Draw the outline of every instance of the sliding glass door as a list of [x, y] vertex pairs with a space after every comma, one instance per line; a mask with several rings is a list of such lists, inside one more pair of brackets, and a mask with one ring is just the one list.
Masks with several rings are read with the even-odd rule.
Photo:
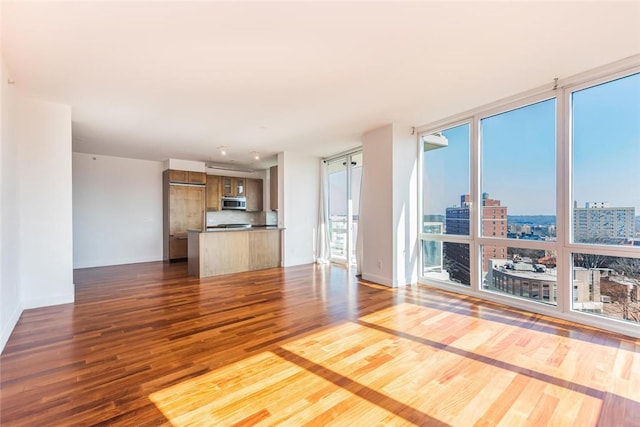
[[360, 192], [362, 171], [362, 152], [352, 154], [332, 159], [327, 161], [329, 197], [329, 224], [332, 261], [353, 266], [356, 265], [356, 247], [359, 213]]

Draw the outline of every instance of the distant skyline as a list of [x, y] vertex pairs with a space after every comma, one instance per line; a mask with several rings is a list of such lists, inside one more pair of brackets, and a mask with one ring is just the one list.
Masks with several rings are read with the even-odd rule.
[[574, 197], [579, 206], [584, 206], [584, 202], [609, 202], [611, 206], [622, 207], [635, 207], [638, 215], [640, 208], [640, 73], [635, 75], [575, 93], [573, 99], [574, 121], [573, 131], [574, 137], [574, 169], [573, 173]]
[[[640, 73], [631, 76], [574, 93], [572, 98], [573, 110], [572, 132], [574, 140], [573, 155], [573, 200], [581, 207], [587, 202], [607, 202], [616, 207], [635, 207], [636, 214], [640, 214], [640, 81]], [[491, 198], [500, 200], [502, 205], [507, 206], [509, 215], [556, 215], [556, 105], [555, 98], [482, 119], [481, 124], [482, 143], [481, 162], [481, 192], [488, 192]], [[429, 151], [425, 157], [424, 179], [425, 183], [425, 214], [444, 214], [447, 207], [459, 204], [460, 195], [469, 193], [469, 125], [462, 125], [442, 132], [448, 140], [448, 147]]]

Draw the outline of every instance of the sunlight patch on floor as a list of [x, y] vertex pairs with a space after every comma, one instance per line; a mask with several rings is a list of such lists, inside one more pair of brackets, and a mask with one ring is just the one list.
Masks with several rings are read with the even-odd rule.
[[[392, 414], [343, 388], [271, 352], [265, 352], [201, 376], [151, 394], [149, 398], [173, 426], [212, 425], [274, 425], [284, 423], [291, 425], [301, 425], [314, 420], [320, 425], [331, 425], [331, 420], [339, 415], [343, 421], [345, 416], [356, 420], [393, 418]], [[389, 425], [404, 425], [395, 423]]]
[[[590, 343], [529, 329], [526, 339], [521, 336], [522, 329], [514, 325], [404, 303], [368, 315], [355, 322], [349, 322], [318, 331], [276, 348], [152, 394], [150, 398], [173, 425], [276, 425], [282, 423], [290, 425], [341, 425], [356, 424], [410, 425], [417, 424], [465, 426], [478, 422], [490, 425], [570, 425], [578, 421], [585, 426], [597, 424], [605, 398], [623, 399], [631, 409], [637, 406], [638, 383], [630, 373], [638, 363], [632, 350], [608, 358], [611, 349], [605, 346], [596, 354], [582, 354], [581, 347]], [[581, 363], [594, 356], [606, 361], [591, 372], [580, 372]], [[606, 394], [607, 381], [616, 381], [618, 395]]]

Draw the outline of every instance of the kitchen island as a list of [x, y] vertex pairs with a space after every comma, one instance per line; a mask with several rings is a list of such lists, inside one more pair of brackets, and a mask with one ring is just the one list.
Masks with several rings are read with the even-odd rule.
[[207, 230], [188, 230], [188, 275], [202, 278], [233, 273], [263, 269], [281, 266], [281, 237], [282, 229], [275, 227], [255, 227], [251, 228], [215, 228]]

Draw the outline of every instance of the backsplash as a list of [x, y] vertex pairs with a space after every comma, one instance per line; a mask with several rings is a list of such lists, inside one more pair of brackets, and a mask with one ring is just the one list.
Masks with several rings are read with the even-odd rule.
[[207, 226], [212, 226], [222, 224], [246, 224], [244, 223], [259, 225], [277, 225], [277, 212], [272, 211], [266, 212], [248, 212], [229, 210], [222, 210], [220, 211], [210, 211], [206, 213]]

